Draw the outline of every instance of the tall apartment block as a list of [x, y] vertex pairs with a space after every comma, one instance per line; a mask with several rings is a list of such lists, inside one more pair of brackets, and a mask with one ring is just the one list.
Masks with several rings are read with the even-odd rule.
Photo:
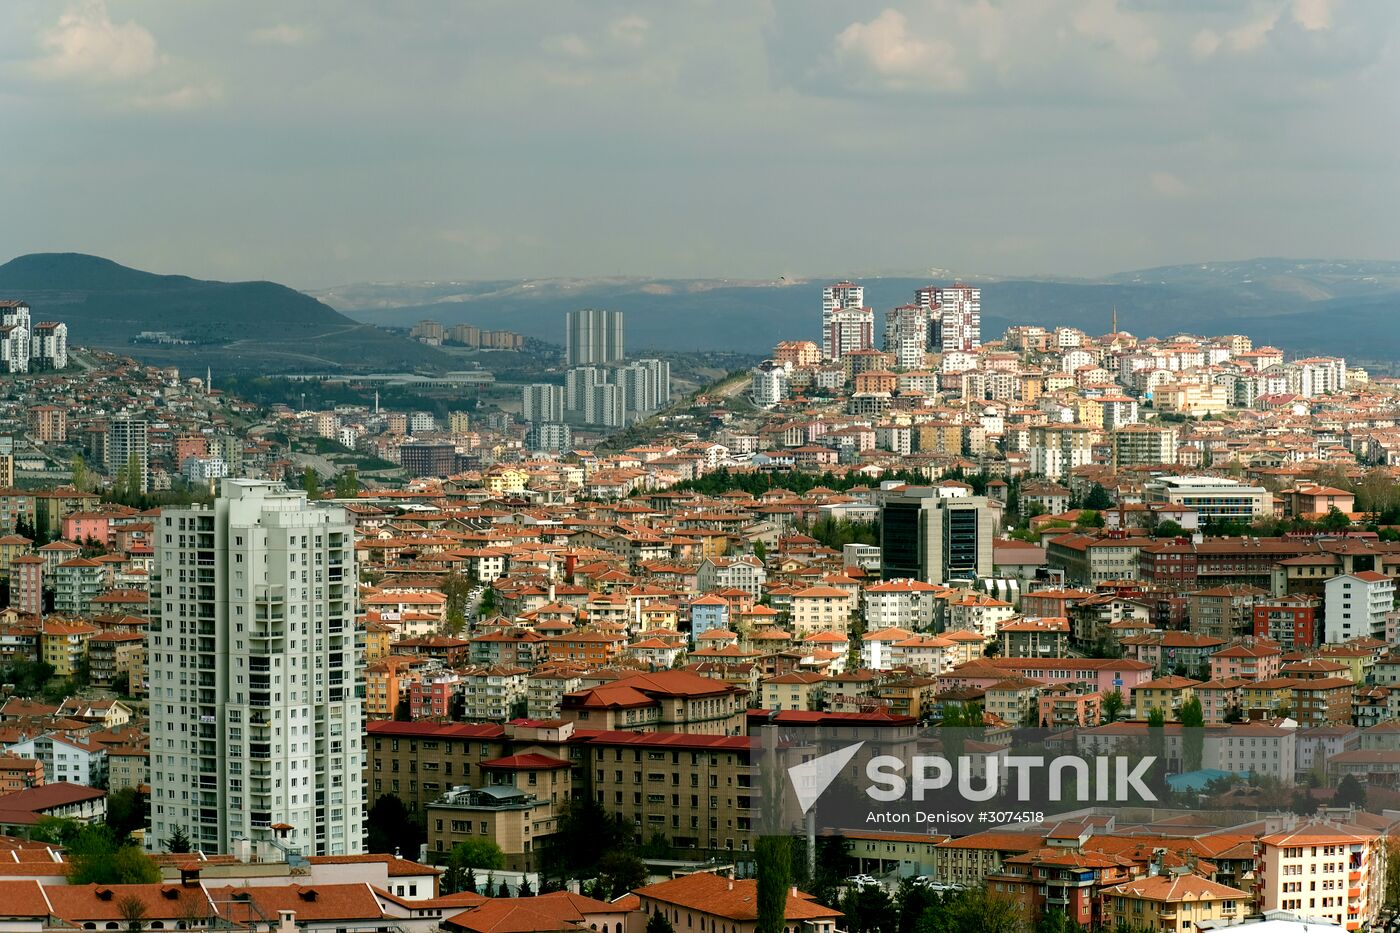
[[147, 845], [158, 850], [178, 827], [203, 851], [230, 852], [238, 839], [280, 848], [292, 861], [312, 855], [361, 853], [364, 842], [364, 760], [361, 682], [362, 656], [354, 623], [356, 580], [352, 526], [343, 508], [309, 503], [304, 493], [265, 481], [225, 479], [214, 505], [164, 510], [157, 526], [149, 633], [151, 830]]
[[970, 352], [981, 346], [980, 289], [956, 283], [951, 286], [927, 286], [916, 289], [914, 304], [929, 313], [930, 344], [939, 351], [961, 350]]
[[563, 421], [566, 401], [566, 387], [541, 383], [522, 386], [522, 420], [531, 423], [555, 423]]
[[582, 309], [566, 312], [566, 343], [567, 365], [571, 367], [580, 366], [618, 364], [624, 359], [623, 312], [595, 309]]
[[823, 288], [822, 341], [823, 357], [830, 360], [838, 360], [851, 352], [874, 348], [874, 317], [872, 309], [864, 307], [864, 287], [848, 282], [840, 282]]
[[901, 306], [888, 311], [885, 316], [884, 351], [895, 354], [897, 367], [907, 370], [922, 369], [928, 342], [929, 318], [927, 309], [915, 304]]
[[146, 421], [123, 416], [113, 419], [108, 425], [106, 447], [106, 463], [108, 474], [114, 477], [134, 459], [140, 473], [140, 491], [149, 492], [149, 426]]

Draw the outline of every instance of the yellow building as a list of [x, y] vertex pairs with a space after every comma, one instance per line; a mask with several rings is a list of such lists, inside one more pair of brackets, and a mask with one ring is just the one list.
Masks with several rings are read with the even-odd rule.
[[11, 565], [13, 559], [29, 552], [33, 541], [18, 534], [10, 534], [0, 537], [0, 577], [9, 578]]
[[72, 676], [86, 660], [88, 641], [98, 631], [95, 627], [85, 622], [51, 618], [44, 621], [40, 633], [40, 653], [42, 660], [53, 667], [55, 676], [64, 677]]
[[531, 475], [527, 471], [511, 468], [499, 468], [488, 471], [483, 477], [483, 487], [492, 494], [513, 494], [525, 492]]
[[1163, 931], [1195, 930], [1199, 924], [1209, 921], [1220, 921], [1222, 925], [1239, 921], [1250, 911], [1251, 897], [1249, 893], [1191, 874], [1168, 873], [1148, 876], [1103, 889], [1101, 893], [1104, 927], [1111, 928], [1120, 925], [1134, 930]]
[[1194, 688], [1199, 682], [1190, 678], [1172, 675], [1151, 680], [1132, 688], [1132, 699], [1137, 717], [1145, 719], [1154, 711], [1161, 711], [1167, 721], [1177, 719], [1182, 705], [1194, 696]]

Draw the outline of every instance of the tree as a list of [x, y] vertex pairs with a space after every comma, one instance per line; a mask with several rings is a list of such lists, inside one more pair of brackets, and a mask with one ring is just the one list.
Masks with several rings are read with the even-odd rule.
[[1183, 754], [1185, 771], [1195, 771], [1201, 768], [1203, 751], [1205, 718], [1199, 698], [1193, 696], [1182, 705], [1178, 717], [1183, 727]]
[[192, 852], [191, 840], [182, 826], [177, 825], [165, 843], [166, 852], [176, 854]]
[[1149, 711], [1148, 720], [1148, 726], [1152, 728], [1162, 728], [1165, 724], [1165, 714], [1161, 708], [1154, 708]]
[[127, 921], [128, 930], [136, 933], [142, 929], [142, 924], [147, 915], [147, 910], [143, 900], [133, 895], [127, 895], [119, 900], [117, 905], [119, 914]]
[[517, 886], [515, 897], [534, 897], [534, 892], [529, 882], [528, 877], [522, 874], [521, 880]]
[[1114, 507], [1114, 501], [1103, 486], [1096, 482], [1083, 502], [1083, 508], [1100, 511]]
[[1102, 709], [1106, 723], [1115, 723], [1125, 707], [1123, 697], [1120, 690], [1115, 689], [1103, 696]]
[[135, 831], [143, 828], [146, 823], [146, 798], [136, 788], [127, 787], [108, 795], [107, 805], [106, 824], [119, 839], [126, 839]]
[[753, 555], [761, 562], [766, 561], [767, 548], [762, 540], [754, 540], [752, 548]]
[[467, 892], [478, 893], [477, 882], [474, 870], [468, 867], [462, 885], [461, 890]]
[[416, 858], [425, 836], [423, 828], [416, 815], [411, 813], [400, 798], [391, 793], [380, 797], [371, 808], [366, 821], [369, 827], [367, 837], [368, 851], [375, 853], [399, 853], [408, 858]]
[[359, 487], [357, 472], [354, 467], [350, 467], [335, 476], [334, 493], [336, 498], [354, 498], [358, 495]]
[[308, 466], [303, 470], [302, 477], [302, 487], [309, 499], [314, 499], [318, 497], [320, 490], [320, 485], [318, 476], [316, 472], [312, 467]]
[[470, 581], [460, 573], [453, 572], [447, 575], [438, 588], [448, 598], [445, 607], [445, 621], [450, 632], [455, 635], [460, 633], [465, 624], [468, 605], [472, 588]]
[[1351, 519], [1334, 505], [1330, 507], [1328, 511], [1321, 521], [1321, 525], [1324, 530], [1336, 532], [1345, 531], [1351, 527]]
[[756, 933], [781, 933], [785, 929], [787, 898], [792, 879], [791, 850], [791, 838], [787, 836], [764, 836], [757, 839], [756, 850], [757, 882], [757, 912]]
[[1102, 528], [1105, 524], [1105, 520], [1102, 514], [1098, 511], [1085, 509], [1080, 512], [1077, 522], [1078, 526], [1084, 528]]
[[161, 880], [160, 870], [154, 861], [134, 844], [119, 845], [110, 829], [104, 825], [89, 825], [82, 828], [68, 846], [69, 865], [68, 880], [71, 885], [100, 884], [154, 884]]
[[1338, 785], [1333, 797], [1333, 805], [1338, 807], [1349, 806], [1364, 808], [1366, 801], [1366, 788], [1352, 775], [1346, 775]]
[[630, 849], [606, 851], [597, 861], [599, 872], [599, 882], [605, 893], [602, 899], [610, 900], [623, 895], [646, 883], [647, 873], [645, 866], [639, 857]]
[[91, 470], [87, 466], [81, 454], [75, 454], [71, 461], [72, 485], [81, 492], [89, 492], [95, 487], [95, 480]]
[[1181, 525], [1172, 520], [1164, 520], [1157, 523], [1154, 533], [1156, 537], [1178, 537], [1182, 535], [1184, 531]]
[[463, 869], [479, 869], [497, 870], [505, 868], [505, 857], [499, 845], [493, 841], [486, 839], [474, 839], [458, 843], [452, 847], [449, 857], [449, 864], [459, 863]]
[[675, 933], [673, 926], [662, 911], [659, 909], [650, 915], [645, 929], [645, 933]]

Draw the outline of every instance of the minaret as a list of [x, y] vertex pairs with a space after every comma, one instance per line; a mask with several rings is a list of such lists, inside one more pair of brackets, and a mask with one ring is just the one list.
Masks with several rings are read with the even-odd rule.
[[375, 403], [374, 412], [377, 416], [380, 412], [379, 390], [375, 390]]
[[212, 393], [212, 368], [207, 366], [206, 373], [206, 378], [205, 382], [206, 396]]
[[1112, 309], [1112, 329], [1111, 333], [1116, 337], [1118, 330], [1116, 310], [1116, 305], [1114, 305]]

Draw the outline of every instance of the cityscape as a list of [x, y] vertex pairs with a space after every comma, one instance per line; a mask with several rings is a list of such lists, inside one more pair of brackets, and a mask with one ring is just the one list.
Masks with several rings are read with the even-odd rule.
[[1400, 930], [1400, 285], [1393, 119], [1400, 7], [1341, 0], [1176, 5], [1107, 0], [627, 5], [202, 4], [198, 10], [127, 0], [19, 1], [0, 13], [0, 116], [12, 130], [0, 270], [0, 933], [1393, 933]]

